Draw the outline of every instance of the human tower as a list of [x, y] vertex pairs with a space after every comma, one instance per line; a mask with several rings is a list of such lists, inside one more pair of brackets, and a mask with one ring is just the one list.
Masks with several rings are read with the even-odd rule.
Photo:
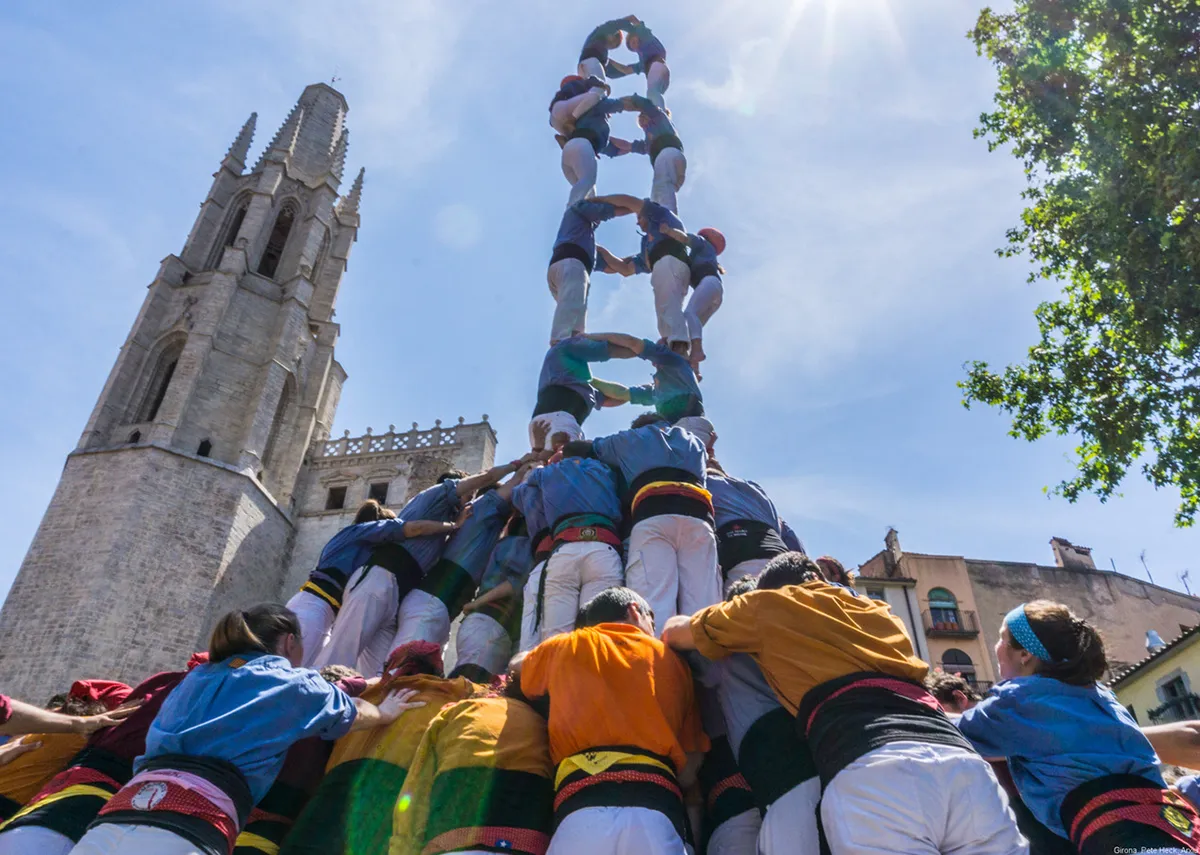
[[[250, 604], [219, 619], [208, 646], [177, 672], [155, 675], [135, 688], [102, 680], [79, 681], [44, 710], [0, 695], [0, 734], [40, 734], [0, 746], [0, 855], [429, 855], [514, 852], [526, 855], [733, 855], [911, 853], [971, 855], [1198, 851], [1200, 818], [1186, 797], [1199, 783], [1166, 789], [1155, 750], [1175, 764], [1200, 766], [1194, 735], [1187, 727], [1141, 730], [1100, 679], [1108, 667], [1100, 635], [1063, 605], [1038, 600], [1006, 614], [996, 650], [1002, 682], [983, 700], [961, 676], [932, 675], [887, 604], [855, 594], [839, 561], [810, 558], [760, 486], [727, 474], [715, 458], [716, 430], [706, 417], [698, 383], [704, 324], [720, 304], [722, 235], [712, 228], [688, 233], [676, 210], [687, 162], [664, 98], [670, 80], [665, 48], [642, 21], [630, 15], [596, 27], [549, 107], [571, 190], [547, 276], [557, 305], [524, 456], [481, 473], [448, 472], [395, 513], [370, 500], [326, 546], [306, 585], [286, 604]], [[650, 273], [661, 341], [585, 331], [589, 278], [595, 272]], [[648, 154], [653, 173], [649, 198], [594, 194], [599, 156]], [[639, 255], [618, 259], [594, 242], [600, 222], [634, 213], [644, 234]], [[591, 377], [590, 364], [637, 356], [655, 365], [653, 382], [633, 389]], [[624, 431], [587, 440], [582, 427], [592, 410], [628, 402], [652, 407]], [[636, 110], [646, 139], [631, 143], [610, 137], [609, 115]], [[612, 98], [608, 78], [644, 74], [647, 94]], [[458, 617], [456, 666], [446, 675], [442, 656]], [[623, 43], [639, 57], [629, 66], [609, 58]]]

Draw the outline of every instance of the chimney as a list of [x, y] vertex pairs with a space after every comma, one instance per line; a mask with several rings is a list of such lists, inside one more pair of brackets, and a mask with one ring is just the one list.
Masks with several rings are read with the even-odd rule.
[[903, 553], [899, 543], [898, 532], [893, 528], [889, 527], [887, 534], [885, 536], [885, 543], [886, 553], [884, 557], [886, 570], [889, 577], [893, 577], [899, 575], [900, 569], [900, 563]]
[[1052, 537], [1050, 542], [1055, 559], [1056, 566], [1065, 568], [1084, 569], [1096, 570], [1090, 547], [1076, 546], [1064, 538]]

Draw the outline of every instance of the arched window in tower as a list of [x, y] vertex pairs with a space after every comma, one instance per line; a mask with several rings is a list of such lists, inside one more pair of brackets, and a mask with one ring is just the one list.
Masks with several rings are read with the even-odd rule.
[[929, 595], [929, 602], [930, 616], [934, 630], [952, 630], [959, 629], [962, 625], [958, 604], [955, 596], [945, 588], [938, 587], [930, 590]]
[[957, 674], [963, 677], [968, 683], [972, 684], [976, 683], [976, 670], [972, 660], [968, 654], [958, 649], [950, 648], [945, 651], [942, 656], [941, 666], [942, 670], [949, 674]]
[[259, 274], [270, 278], [274, 277], [288, 240], [296, 215], [296, 210], [293, 204], [287, 202], [277, 216], [269, 237], [257, 270]]
[[283, 388], [272, 422], [268, 439], [262, 457], [264, 470], [269, 469], [274, 461], [279, 437], [282, 431], [286, 416], [292, 397], [292, 381], [289, 377]]
[[215, 242], [207, 265], [208, 269], [215, 268], [220, 262], [224, 249], [234, 245], [248, 209], [249, 201], [248, 197], [236, 203], [233, 213], [226, 226], [220, 240]]
[[184, 346], [185, 339], [181, 337], [170, 343], [160, 351], [154, 366], [149, 382], [146, 386], [142, 402], [133, 421], [137, 423], [153, 421], [157, 416], [168, 390]]

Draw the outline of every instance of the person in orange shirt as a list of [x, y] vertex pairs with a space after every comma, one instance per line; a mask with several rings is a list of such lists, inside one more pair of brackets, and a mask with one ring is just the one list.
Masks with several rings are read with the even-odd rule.
[[1029, 850], [990, 766], [971, 747], [922, 683], [929, 666], [916, 656], [902, 623], [886, 605], [824, 580], [817, 565], [801, 553], [790, 552], [773, 558], [762, 572], [756, 591], [667, 622], [662, 639], [676, 650], [696, 650], [709, 659], [721, 659], [734, 653], [748, 653], [758, 664], [782, 704], [797, 717], [797, 727], [809, 743], [823, 787], [821, 819], [833, 855], [868, 852], [919, 853], [971, 852], [975, 855], [1023, 855]]
[[637, 852], [641, 855], [684, 855], [688, 850], [683, 790], [695, 780], [695, 772], [709, 744], [701, 725], [690, 672], [683, 660], [654, 637], [653, 612], [644, 598], [631, 589], [614, 587], [599, 593], [581, 608], [575, 631], [550, 638], [514, 662], [513, 669], [523, 694], [533, 703], [549, 702], [548, 726], [551, 760], [556, 765], [553, 833], [547, 855], [608, 855]]

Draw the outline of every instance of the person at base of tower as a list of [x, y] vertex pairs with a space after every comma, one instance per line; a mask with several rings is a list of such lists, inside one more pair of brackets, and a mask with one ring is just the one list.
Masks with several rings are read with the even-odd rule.
[[428, 725], [445, 705], [482, 694], [484, 689], [463, 678], [444, 679], [441, 648], [426, 642], [414, 642], [391, 651], [383, 680], [363, 693], [366, 700], [374, 700], [401, 689], [414, 692], [412, 700], [425, 702], [423, 707], [411, 710], [388, 727], [350, 734], [337, 741], [318, 790], [303, 810], [281, 848], [280, 855], [386, 855], [392, 833], [392, 817], [410, 767]]
[[403, 793], [394, 811], [390, 855], [443, 855], [447, 853], [495, 851], [543, 855], [548, 847], [553, 810], [553, 775], [545, 719], [521, 697], [517, 681], [509, 679], [502, 696], [467, 699], [444, 707], [426, 730], [404, 783]]
[[611, 139], [609, 118], [612, 114], [626, 110], [621, 99], [604, 98], [576, 119], [574, 131], [567, 135], [559, 135], [557, 139], [562, 149], [561, 165], [564, 176], [571, 185], [568, 206], [594, 195], [598, 171], [598, 160], [601, 155], [612, 158], [627, 154], [629, 143], [623, 140], [615, 142]]
[[559, 135], [569, 135], [574, 131], [576, 119], [585, 113], [602, 100], [611, 92], [610, 87], [601, 78], [593, 77], [584, 78], [577, 75], [569, 75], [563, 79], [549, 106], [549, 123]]
[[1166, 790], [1154, 749], [1112, 691], [1098, 683], [1109, 668], [1103, 642], [1095, 628], [1061, 604], [1040, 599], [1014, 608], [1004, 619], [996, 650], [1001, 680], [983, 700], [962, 714], [957, 726], [984, 757], [1006, 757], [1018, 792], [1036, 818], [1055, 833], [1070, 840], [1082, 855], [1130, 851], [1196, 852], [1200, 839], [1200, 818], [1189, 802]]
[[[817, 818], [821, 793], [821, 784], [808, 744], [797, 732], [795, 718], [782, 706], [754, 660], [748, 654], [738, 653], [721, 660], [711, 661], [690, 653], [689, 660], [703, 685], [714, 690], [723, 715], [728, 741], [738, 768], [748, 784], [762, 817], [756, 850], [763, 855], [816, 855], [820, 850], [820, 835]], [[754, 590], [758, 579], [749, 575], [736, 582], [727, 593], [726, 602]]]
[[692, 293], [684, 310], [684, 316], [688, 326], [690, 338], [690, 359], [698, 372], [699, 363], [707, 358], [703, 346], [703, 328], [720, 307], [723, 299], [723, 286], [722, 277], [725, 272], [718, 259], [726, 247], [726, 239], [720, 231], [711, 227], [706, 227], [693, 234], [671, 228], [665, 233], [672, 239], [687, 247]]
[[[25, 734], [4, 746], [15, 754], [0, 769], [0, 821], [10, 819], [55, 777], [67, 767], [72, 759], [86, 745], [87, 737], [81, 733]], [[47, 705], [49, 710], [73, 717], [99, 716], [118, 708], [128, 696], [132, 689], [124, 683], [101, 680], [86, 680], [73, 683], [68, 692], [55, 695]]]
[[626, 65], [610, 60], [606, 65], [605, 70], [609, 78], [616, 79], [633, 74], [643, 74], [646, 79], [646, 97], [656, 106], [660, 108], [665, 107], [664, 95], [670, 84], [670, 73], [666, 61], [666, 49], [662, 43], [643, 22], [635, 20], [632, 27], [626, 29], [625, 43], [628, 48], [639, 56], [638, 61], [632, 65]]
[[705, 487], [706, 455], [702, 442], [683, 428], [670, 425], [657, 413], [647, 413], [635, 420], [631, 429], [566, 448], [570, 454], [594, 457], [618, 470], [627, 486], [623, 499], [632, 521], [627, 555], [626, 584], [649, 601], [655, 613], [662, 621], [678, 613], [690, 613], [722, 599], [710, 495]]
[[449, 641], [451, 622], [458, 617], [464, 604], [470, 600], [480, 581], [491, 553], [511, 513], [511, 495], [530, 470], [532, 463], [526, 463], [510, 479], [494, 489], [489, 488], [472, 500], [470, 512], [465, 522], [451, 537], [440, 558], [417, 587], [408, 594], [400, 604], [398, 626], [393, 643], [393, 649], [411, 641], [427, 641], [443, 646]]
[[569, 205], [564, 212], [556, 238], [547, 273], [549, 289], [556, 302], [550, 340], [551, 347], [571, 337], [585, 332], [590, 275], [595, 265], [596, 248], [594, 231], [599, 223], [631, 213], [630, 209], [594, 199], [582, 199]]
[[622, 44], [623, 32], [631, 29], [637, 20], [633, 15], [609, 21], [595, 28], [586, 38], [578, 62], [578, 72], [581, 77], [593, 76], [603, 80], [605, 76], [605, 69], [609, 62], [609, 51], [619, 48]]
[[683, 305], [691, 280], [686, 246], [666, 236], [670, 228], [685, 233], [686, 228], [678, 216], [666, 207], [648, 199], [642, 199], [622, 194], [597, 196], [595, 201], [604, 201], [636, 212], [638, 224], [643, 231], [639, 263], [628, 259], [606, 259], [606, 265], [624, 277], [649, 269], [654, 296], [659, 335], [672, 349], [685, 358], [688, 354], [690, 336], [683, 310]]
[[[735, 653], [748, 653], [758, 664], [782, 704], [797, 717], [797, 726], [809, 743], [824, 789], [821, 804], [822, 826], [833, 855], [863, 851], [1024, 854], [1028, 849], [991, 767], [973, 749], [921, 683], [929, 667], [915, 655], [903, 624], [886, 605], [823, 581], [818, 567], [806, 556], [790, 552], [773, 559], [761, 573], [756, 590], [687, 617], [682, 615], [666, 623], [662, 639], [677, 650], [697, 650], [708, 659], [721, 660]], [[896, 810], [913, 796], [914, 781], [921, 787], [920, 810]]]
[[490, 555], [474, 599], [463, 607], [464, 616], [456, 637], [457, 662], [450, 677], [463, 676], [477, 683], [487, 684], [503, 673], [519, 641], [522, 609], [522, 592], [533, 566], [532, 545], [525, 519], [519, 512], [514, 512], [503, 534]]
[[608, 343], [615, 358], [639, 357], [652, 363], [655, 368], [652, 383], [633, 387], [594, 378], [590, 384], [609, 400], [653, 407], [664, 418], [673, 423], [685, 417], [704, 417], [703, 397], [688, 359], [664, 345], [620, 333], [593, 333], [589, 338]]
[[[294, 743], [286, 754], [282, 768], [267, 792], [251, 811], [245, 827], [237, 838], [232, 855], [275, 855], [304, 806], [319, 787], [334, 744], [315, 735]], [[355, 671], [344, 666], [330, 666], [319, 671], [321, 677], [343, 691], [352, 698], [360, 696], [371, 684]]]
[[[530, 546], [532, 553], [532, 566], [521, 591], [521, 616], [518, 651], [527, 651], [537, 644], [540, 638], [540, 616], [537, 609], [538, 593], [545, 564], [552, 551], [553, 545], [552, 531], [545, 517], [541, 493], [536, 483], [531, 483], [526, 489], [514, 492], [512, 501], [515, 509], [524, 517], [530, 536]], [[533, 447], [534, 452], [544, 453], [543, 446], [549, 428], [543, 424], [539, 424], [531, 429], [534, 434]]]
[[580, 456], [568, 443], [562, 460], [534, 470], [517, 490], [536, 490], [542, 501], [543, 515], [550, 524], [553, 547], [542, 573], [537, 594], [538, 637], [542, 642], [551, 636], [572, 630], [581, 605], [607, 588], [621, 585], [624, 580], [624, 568], [620, 552], [621, 540], [619, 532], [622, 510], [618, 494], [616, 473], [605, 462]]
[[[627, 108], [639, 111], [638, 123], [644, 132], [644, 139], [628, 143], [630, 152], [649, 156], [652, 167], [653, 175], [650, 199], [678, 214], [677, 194], [685, 182], [687, 164], [682, 142], [672, 121], [670, 110], [656, 105], [648, 99], [637, 95], [624, 97]], [[614, 141], [618, 148], [624, 145], [624, 141]]]
[[347, 581], [364, 563], [378, 545], [401, 541], [407, 537], [437, 534], [440, 529], [423, 521], [409, 523], [397, 518], [395, 512], [381, 506], [375, 499], [369, 499], [360, 506], [351, 525], [338, 532], [322, 549], [317, 565], [300, 591], [288, 601], [287, 606], [300, 620], [306, 660], [303, 665], [311, 665], [328, 642], [332, 627], [341, 608]]
[[230, 852], [253, 806], [264, 796], [282, 766], [286, 752], [296, 741], [316, 734], [331, 740], [348, 733], [388, 725], [410, 707], [410, 692], [393, 693], [376, 705], [350, 697], [311, 670], [301, 668], [302, 644], [298, 619], [282, 605], [267, 603], [224, 615], [214, 629], [209, 648], [209, 663], [194, 668], [165, 700], [146, 737], [146, 752], [134, 762], [135, 776], [109, 800], [73, 851], [74, 855], [155, 855], [159, 853]]
[[740, 771], [731, 747], [721, 708], [714, 692], [699, 684], [696, 689], [704, 729], [710, 740], [711, 746], [698, 770], [697, 778], [703, 802], [702, 823], [704, 841], [701, 848], [708, 855], [752, 855], [758, 851], [757, 843], [761, 826], [761, 817], [748, 783]]
[[692, 784], [703, 752], [709, 749], [695, 701], [691, 676], [685, 663], [654, 637], [654, 613], [644, 598], [628, 588], [610, 588], [589, 601], [580, 612], [577, 630], [551, 638], [514, 660], [513, 670], [522, 692], [534, 705], [549, 702], [548, 728], [551, 760], [556, 764], [554, 826], [547, 855], [599, 855], [634, 853], [683, 855], [687, 852], [683, 790]]
[[[318, 669], [334, 663], [351, 667], [368, 676], [379, 676], [395, 636], [400, 602], [419, 584], [441, 555], [446, 543], [444, 533], [379, 545], [349, 579], [344, 607], [332, 630], [328, 644], [312, 662]], [[470, 476], [458, 470], [443, 473], [435, 484], [414, 496], [400, 511], [400, 517], [408, 522], [422, 520], [455, 527], [463, 525], [468, 506], [462, 505], [477, 492], [519, 468], [519, 460]]]
[[208, 661], [208, 653], [194, 653], [183, 671], [157, 673], [133, 688], [118, 711], [126, 716], [116, 724], [92, 734], [83, 750], [72, 759], [70, 767], [56, 775], [16, 814], [0, 827], [0, 855], [65, 855], [71, 851], [109, 798], [132, 778], [134, 760], [145, 752], [145, 736], [167, 696], [193, 668]]

